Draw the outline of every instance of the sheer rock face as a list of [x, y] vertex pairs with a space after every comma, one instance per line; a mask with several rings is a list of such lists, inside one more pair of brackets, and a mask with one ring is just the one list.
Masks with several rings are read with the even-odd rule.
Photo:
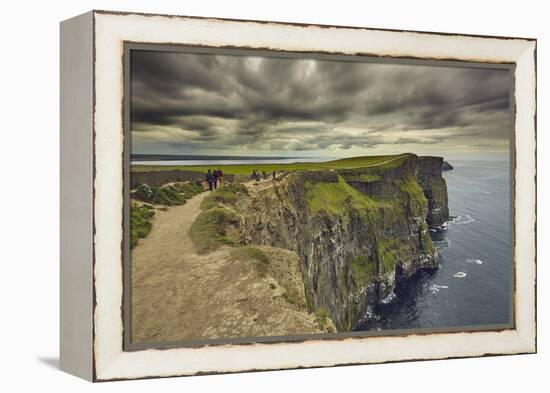
[[429, 235], [429, 228], [440, 226], [448, 217], [446, 184], [441, 175], [442, 158], [436, 157], [420, 157], [410, 154], [397, 162], [364, 168], [318, 171], [302, 171], [289, 173], [272, 187], [252, 194], [237, 207], [241, 217], [240, 232], [241, 243], [277, 247], [293, 251], [299, 256], [309, 311], [322, 308], [326, 310], [340, 332], [349, 330], [378, 304], [391, 298], [397, 282], [407, 278], [420, 269], [437, 269], [438, 257]]
[[440, 157], [419, 157], [419, 171], [418, 175], [419, 182], [428, 201], [428, 208], [427, 223], [432, 228], [439, 228], [445, 222], [449, 220], [449, 215], [447, 189], [445, 180], [442, 176], [443, 159]]

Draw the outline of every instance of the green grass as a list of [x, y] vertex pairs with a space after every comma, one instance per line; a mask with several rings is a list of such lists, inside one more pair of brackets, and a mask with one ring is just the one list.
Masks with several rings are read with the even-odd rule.
[[203, 189], [195, 184], [185, 183], [177, 183], [173, 185], [163, 186], [150, 186], [147, 184], [140, 184], [132, 194], [133, 197], [144, 202], [149, 203], [170, 206], [183, 204], [193, 196], [203, 191]]
[[215, 207], [201, 212], [195, 221], [191, 226], [190, 231], [190, 236], [196, 248], [198, 253], [203, 254], [216, 249], [223, 245], [234, 245], [234, 241], [229, 237], [227, 231], [230, 226], [238, 224], [238, 219], [236, 214], [232, 211], [226, 208]]
[[334, 332], [332, 327], [330, 323], [329, 324], [330, 318], [328, 312], [325, 308], [321, 307], [315, 311], [315, 315], [317, 320], [317, 322], [321, 330], [332, 332]]
[[246, 187], [242, 184], [231, 184], [229, 183], [224, 185], [208, 195], [203, 201], [201, 205], [201, 210], [206, 210], [222, 205], [229, 205], [233, 204], [239, 200], [243, 195], [248, 195], [248, 191]]
[[268, 257], [262, 250], [257, 247], [251, 246], [243, 246], [231, 250], [231, 256], [236, 259], [248, 261], [252, 262], [258, 273], [260, 277], [264, 277], [267, 273], [269, 261]]
[[130, 209], [130, 247], [132, 248], [136, 246], [139, 239], [147, 236], [151, 230], [152, 225], [149, 220], [152, 218], [155, 213], [154, 208], [149, 205], [145, 205], [139, 206], [133, 203]]
[[364, 182], [375, 182], [379, 180], [381, 176], [374, 174], [363, 173], [359, 175], [359, 180], [363, 181]]
[[421, 188], [415, 178], [410, 176], [403, 180], [396, 180], [395, 183], [400, 189], [402, 191], [409, 194], [411, 197], [423, 205], [426, 204], [426, 198]]
[[361, 172], [361, 168], [357, 169], [337, 171], [347, 182], [362, 182], [367, 183], [376, 182], [381, 179], [379, 174]]
[[[364, 167], [375, 166], [379, 168], [391, 168], [396, 167], [402, 164], [404, 160], [411, 156], [411, 152], [399, 155], [390, 155], [366, 156], [347, 158], [324, 162], [306, 163], [270, 164], [249, 164], [227, 165], [215, 165], [221, 168], [226, 174], [245, 175], [250, 175], [253, 170], [265, 171], [269, 174], [275, 171], [284, 170], [288, 171], [305, 170], [340, 169], [359, 168]], [[166, 170], [184, 170], [205, 173], [208, 169], [212, 169], [212, 166], [185, 166], [169, 165], [165, 166], [153, 165], [132, 165], [131, 171], [136, 172], [140, 172]]]
[[357, 190], [351, 186], [340, 176], [338, 176], [338, 183], [306, 183], [306, 197], [311, 214], [314, 214], [320, 211], [324, 211], [332, 215], [336, 215], [341, 214], [348, 210], [350, 205], [356, 209], [372, 211], [378, 207], [377, 202]]
[[[407, 178], [394, 180], [394, 183], [405, 196], [406, 197], [398, 199], [394, 202], [401, 201], [401, 206], [409, 209], [410, 213], [415, 216], [425, 216], [427, 213], [428, 202], [422, 190], [415, 177], [411, 176], [405, 177]], [[406, 205], [403, 204], [404, 201]]]
[[434, 253], [435, 249], [431, 238], [429, 234], [427, 226], [426, 225], [426, 230], [421, 233], [421, 241], [423, 250], [429, 253]]
[[410, 245], [405, 240], [393, 239], [379, 239], [377, 243], [378, 245], [378, 255], [380, 263], [380, 268], [383, 272], [388, 273], [395, 270], [395, 264], [400, 260], [408, 260], [411, 256], [411, 252]]
[[200, 186], [199, 185], [192, 183], [175, 183], [173, 186], [175, 190], [182, 194], [187, 199], [189, 199], [194, 196], [198, 194], [203, 192], [205, 190]]
[[372, 166], [378, 168], [385, 168], [385, 169], [398, 167], [407, 159], [414, 155], [411, 153], [403, 153], [405, 154], [393, 155], [367, 156], [354, 157], [336, 160], [325, 163], [331, 169], [359, 168]]
[[376, 275], [376, 265], [373, 261], [369, 261], [366, 257], [362, 256], [357, 256], [351, 260], [350, 269], [350, 273], [354, 283], [358, 286], [362, 287], [366, 285], [366, 283], [371, 281]]
[[441, 178], [437, 179], [438, 178], [435, 178], [431, 180], [431, 185], [432, 193], [437, 202], [441, 204], [446, 200], [447, 191], [445, 179]]

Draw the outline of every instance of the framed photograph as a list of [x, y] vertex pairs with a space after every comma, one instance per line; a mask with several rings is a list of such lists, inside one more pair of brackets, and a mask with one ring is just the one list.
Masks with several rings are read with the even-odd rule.
[[93, 11], [61, 23], [61, 368], [91, 381], [98, 381], [528, 353], [536, 352], [536, 39], [492, 37], [346, 27]]

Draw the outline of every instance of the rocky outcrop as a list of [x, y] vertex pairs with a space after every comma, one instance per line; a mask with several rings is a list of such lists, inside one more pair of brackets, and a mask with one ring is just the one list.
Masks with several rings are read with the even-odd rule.
[[441, 225], [448, 216], [446, 185], [441, 175], [442, 159], [437, 157], [419, 157], [409, 153], [385, 164], [362, 168], [314, 171], [300, 171], [287, 174], [274, 186], [256, 193], [236, 205], [240, 218], [240, 237], [242, 243], [276, 247], [293, 251], [299, 256], [305, 288], [307, 304], [310, 311], [321, 309], [326, 310], [339, 331], [350, 330], [362, 318], [367, 318], [375, 312], [376, 305], [390, 300], [397, 284], [421, 269], [437, 269], [438, 255], [429, 236], [428, 228]]
[[452, 165], [446, 161], [443, 161], [442, 168], [443, 171], [453, 170], [454, 169]]
[[419, 163], [418, 181], [428, 201], [428, 209], [427, 222], [430, 227], [438, 229], [449, 219], [448, 199], [446, 182], [442, 175], [443, 158], [439, 157], [420, 157], [418, 161]]

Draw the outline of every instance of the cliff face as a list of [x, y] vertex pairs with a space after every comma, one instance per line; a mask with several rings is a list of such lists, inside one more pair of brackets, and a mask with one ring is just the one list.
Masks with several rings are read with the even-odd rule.
[[296, 252], [300, 259], [309, 310], [326, 309], [339, 331], [352, 329], [362, 316], [371, 315], [377, 303], [390, 300], [397, 283], [423, 268], [435, 269], [438, 265], [438, 257], [428, 233], [428, 228], [440, 226], [448, 217], [446, 184], [441, 175], [442, 159], [437, 157], [419, 157], [409, 154], [372, 167], [351, 169], [293, 172], [284, 177], [274, 186], [255, 193], [237, 207], [241, 216], [240, 235], [241, 243], [278, 247]]
[[418, 161], [419, 165], [418, 177], [418, 181], [428, 201], [428, 209], [427, 222], [430, 227], [435, 228], [439, 228], [445, 222], [449, 220], [448, 197], [445, 179], [441, 176], [444, 160], [440, 157], [419, 157]]

